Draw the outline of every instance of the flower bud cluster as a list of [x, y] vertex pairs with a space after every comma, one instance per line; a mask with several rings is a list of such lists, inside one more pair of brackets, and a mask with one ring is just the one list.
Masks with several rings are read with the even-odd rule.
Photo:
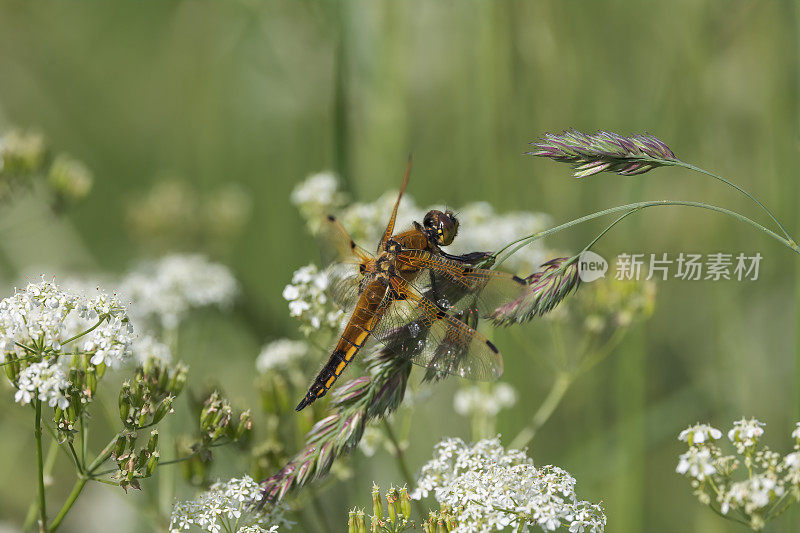
[[444, 505], [439, 511], [430, 511], [427, 519], [422, 524], [422, 529], [424, 533], [448, 533], [456, 531], [458, 524], [456, 517], [461, 508], [451, 510], [448, 506]]
[[223, 398], [215, 391], [204, 403], [200, 416], [200, 433], [201, 437], [200, 446], [207, 449], [223, 437], [227, 437], [231, 441], [237, 442], [248, 434], [252, 427], [252, 421], [249, 409], [236, 416], [228, 400]]
[[409, 495], [405, 486], [398, 488], [392, 485], [385, 494], [385, 503], [378, 485], [373, 483], [371, 494], [372, 507], [371, 524], [369, 530], [367, 530], [364, 511], [354, 509], [349, 513], [348, 533], [366, 533], [389, 532], [393, 533], [413, 529], [415, 524], [410, 520], [411, 514], [411, 503]]
[[66, 154], [59, 154], [51, 160], [44, 137], [35, 133], [12, 130], [0, 136], [0, 200], [18, 188], [30, 186], [34, 177], [47, 175], [46, 182], [58, 205], [85, 197], [92, 185], [92, 175], [83, 163]]
[[107, 367], [103, 362], [96, 366], [92, 364], [89, 357], [85, 354], [72, 354], [66, 381], [68, 385], [65, 391], [66, 402], [61, 403], [55, 408], [54, 420], [60, 441], [72, 441], [77, 431], [77, 422], [89, 403], [93, 400], [96, 394], [99, 380], [105, 375]]
[[124, 382], [119, 393], [119, 411], [121, 420], [127, 429], [134, 430], [149, 427], [159, 423], [167, 414], [173, 412], [173, 402], [185, 386], [188, 370], [184, 365], [180, 364], [172, 368], [156, 358], [152, 358], [136, 368], [133, 379]]
[[137, 432], [128, 432], [120, 435], [115, 442], [111, 457], [117, 464], [119, 469], [113, 476], [125, 491], [130, 487], [140, 490], [139, 479], [148, 478], [156, 471], [160, 457], [158, 446], [159, 435], [157, 429], [153, 429], [145, 445], [137, 449]]

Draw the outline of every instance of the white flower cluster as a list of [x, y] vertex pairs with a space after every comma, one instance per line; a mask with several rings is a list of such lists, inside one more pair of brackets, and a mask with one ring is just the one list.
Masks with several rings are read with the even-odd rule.
[[499, 382], [498, 383], [469, 385], [458, 390], [454, 396], [454, 411], [463, 416], [471, 416], [476, 414], [493, 417], [497, 415], [500, 410], [513, 406], [517, 400], [516, 390], [510, 384]]
[[155, 359], [164, 364], [169, 364], [173, 358], [169, 347], [152, 336], [153, 335], [146, 334], [138, 337], [132, 344], [131, 351], [137, 363], [144, 364], [151, 359]]
[[313, 231], [316, 222], [317, 222], [332, 211], [340, 207], [344, 201], [344, 195], [338, 191], [338, 180], [332, 172], [321, 172], [310, 176], [296, 186], [291, 193], [290, 200], [299, 210]]
[[764, 429], [765, 424], [755, 419], [748, 420], [744, 418], [734, 422], [734, 426], [728, 433], [728, 438], [737, 448], [739, 454], [745, 453], [747, 449], [754, 447], [760, 438], [764, 433]]
[[16, 357], [25, 358], [31, 351], [42, 354], [70, 353], [73, 349], [91, 355], [90, 361], [94, 365], [104, 364], [116, 368], [129, 354], [129, 346], [132, 341], [132, 328], [125, 310], [116, 298], [100, 293], [92, 298], [64, 291], [53, 282], [44, 280], [39, 283], [31, 283], [24, 289], [0, 301], [0, 362], [13, 353]]
[[256, 361], [255, 365], [258, 372], [263, 374], [273, 369], [280, 368], [286, 368], [294, 364], [307, 355], [309, 351], [309, 347], [307, 343], [303, 341], [295, 341], [287, 339], [278, 339], [264, 346], [261, 351]]
[[202, 255], [187, 255], [177, 254], [166, 256], [157, 261], [144, 264], [129, 274], [121, 283], [120, 293], [131, 300], [131, 315], [138, 319], [158, 319], [164, 328], [175, 329], [189, 309], [215, 305], [222, 307], [231, 305], [238, 290], [238, 284], [228, 268], [220, 264], [211, 262]]
[[66, 395], [69, 384], [64, 373], [58, 365], [48, 360], [32, 364], [20, 372], [18, 383], [18, 390], [15, 395], [15, 401], [22, 405], [26, 405], [36, 398], [52, 407], [57, 407], [65, 411], [69, 406], [69, 400]]
[[325, 292], [328, 285], [327, 275], [311, 264], [294, 271], [291, 283], [284, 288], [283, 296], [289, 303], [290, 316], [298, 318], [301, 322], [301, 332], [307, 336], [323, 327], [338, 330], [344, 317], [343, 313], [327, 296]]
[[[706, 424], [696, 424], [679, 433], [679, 440], [688, 444], [689, 449], [680, 456], [676, 471], [690, 478], [694, 493], [703, 504], [710, 506], [723, 515], [748, 524], [755, 530], [761, 530], [768, 521], [782, 513], [796, 499], [788, 495], [800, 493], [800, 450], [800, 422], [792, 433], [795, 443], [795, 451], [784, 456], [758, 444], [764, 433], [765, 424], [755, 419], [742, 419], [734, 422], [727, 434], [728, 439], [736, 450], [737, 455], [724, 455], [716, 442], [722, 438], [723, 432]], [[745, 479], [733, 479], [741, 464], [746, 466]]]
[[258, 507], [257, 503], [261, 496], [261, 486], [251, 478], [246, 475], [240, 479], [234, 478], [224, 483], [219, 481], [215, 483], [195, 500], [176, 503], [172, 511], [169, 528], [170, 532], [174, 533], [195, 528], [213, 533], [219, 533], [220, 531], [246, 533], [275, 533], [281, 526], [288, 527], [292, 524], [282, 517], [286, 509], [284, 505]]
[[554, 466], [535, 467], [522, 450], [504, 450], [498, 438], [482, 440], [471, 446], [456, 438], [442, 440], [436, 447], [433, 459], [424, 465], [412, 498], [420, 499], [432, 492], [439, 504], [448, 506], [456, 516], [458, 524], [456, 532], [491, 532], [509, 527], [527, 530], [527, 525], [534, 525], [549, 532], [566, 525], [572, 533], [593, 533], [605, 531], [606, 518], [600, 505], [578, 500], [574, 491], [576, 480], [562, 469]]

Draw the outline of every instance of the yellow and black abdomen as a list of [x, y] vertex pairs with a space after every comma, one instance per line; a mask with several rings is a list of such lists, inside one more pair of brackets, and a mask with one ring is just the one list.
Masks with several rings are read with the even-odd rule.
[[380, 280], [369, 283], [360, 296], [358, 303], [336, 346], [327, 362], [320, 371], [304, 397], [295, 409], [299, 411], [319, 398], [325, 395], [368, 338], [370, 334], [381, 317], [381, 313], [384, 308], [382, 304], [387, 291], [387, 284]]

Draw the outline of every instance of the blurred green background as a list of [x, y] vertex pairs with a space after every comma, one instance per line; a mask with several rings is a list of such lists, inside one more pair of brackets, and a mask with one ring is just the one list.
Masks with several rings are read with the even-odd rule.
[[[568, 167], [523, 155], [528, 143], [547, 131], [608, 129], [622, 134], [647, 131], [663, 139], [679, 157], [733, 179], [759, 197], [796, 234], [800, 234], [798, 168], [798, 15], [794, 2], [761, 1], [585, 2], [428, 1], [382, 2], [14, 2], [0, 1], [0, 126], [33, 129], [46, 135], [52, 146], [81, 158], [96, 176], [93, 192], [62, 219], [32, 216], [16, 222], [5, 215], [0, 246], [0, 272], [7, 288], [37, 265], [119, 274], [147, 252], [126, 227], [126, 208], [166, 175], [179, 177], [201, 194], [210, 194], [223, 184], [237, 183], [253, 203], [246, 231], [223, 253], [188, 244], [229, 264], [243, 285], [241, 309], [249, 328], [209, 313], [188, 324], [182, 357], [191, 361], [194, 379], [211, 375], [245, 401], [252, 401], [252, 363], [264, 340], [298, 334], [280, 292], [296, 268], [317, 258], [316, 250], [288, 196], [293, 187], [310, 173], [330, 168], [341, 175], [352, 198], [368, 202], [397, 185], [408, 153], [413, 151], [415, 168], [409, 190], [421, 205], [487, 200], [498, 210], [546, 211], [558, 223], [613, 205], [647, 199], [697, 199], [761, 216], [741, 195], [697, 174], [668, 167], [635, 179], [603, 174], [580, 181], [570, 178]], [[684, 479], [673, 471], [683, 447], [676, 433], [698, 419], [723, 428], [744, 414], [767, 422], [767, 441], [785, 453], [798, 411], [797, 329], [798, 259], [779, 244], [730, 219], [706, 212], [674, 208], [644, 212], [626, 220], [597, 246], [598, 253], [760, 252], [764, 257], [758, 282], [662, 282], [653, 319], [633, 332], [608, 360], [577, 382], [529, 451], [536, 463], [561, 465], [577, 478], [580, 497], [605, 503], [611, 532], [731, 531], [736, 528], [697, 503]], [[498, 432], [514, 436], [540, 402], [553, 376], [536, 347], [546, 332], [537, 324], [493, 334], [505, 357], [506, 379], [521, 391], [518, 405], [500, 417]], [[34, 495], [30, 435], [4, 400], [0, 471], [0, 516], [14, 524]], [[386, 453], [359, 459], [356, 479], [324, 486], [319, 494], [332, 523], [345, 525], [347, 508], [367, 505], [370, 482], [401, 480]], [[416, 419], [407, 454], [414, 470], [430, 457], [432, 447], [444, 434], [467, 436], [467, 425], [451, 417], [454, 382], [442, 385]], [[114, 489], [99, 486], [84, 510], [101, 532], [116, 513]], [[551, 248], [581, 248], [603, 225], [597, 221], [549, 240]], [[797, 532], [800, 522], [796, 515], [781, 518], [769, 532]]]

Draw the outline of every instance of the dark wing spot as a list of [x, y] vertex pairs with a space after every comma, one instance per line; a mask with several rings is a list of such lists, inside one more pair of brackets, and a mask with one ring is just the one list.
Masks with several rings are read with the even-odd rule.
[[351, 249], [355, 249], [356, 245], [356, 243], [355, 242], [351, 240], [350, 243], [350, 247]]
[[447, 313], [443, 310], [441, 310], [441, 309], [437, 311], [436, 318], [439, 319], [443, 319], [446, 317]]
[[406, 293], [400, 292], [402, 293], [395, 293], [395, 294], [394, 298], [399, 301], [402, 301], [407, 300], [408, 296]]
[[359, 270], [362, 275], [366, 270], [366, 265], [362, 263], [359, 266]]
[[464, 267], [462, 271], [463, 276], [464, 275], [468, 275], [474, 272], [474, 271], [472, 268], [468, 267]]
[[499, 352], [495, 345], [490, 341], [488, 340], [486, 340], [486, 344], [490, 349], [490, 350], [496, 354], [500, 353]]
[[525, 280], [515, 275], [514, 274], [513, 279], [514, 281], [520, 284], [526, 284]]
[[328, 216], [327, 214], [327, 218], [330, 222], [334, 222], [335, 221], [335, 217], [334, 216], [329, 214]]

